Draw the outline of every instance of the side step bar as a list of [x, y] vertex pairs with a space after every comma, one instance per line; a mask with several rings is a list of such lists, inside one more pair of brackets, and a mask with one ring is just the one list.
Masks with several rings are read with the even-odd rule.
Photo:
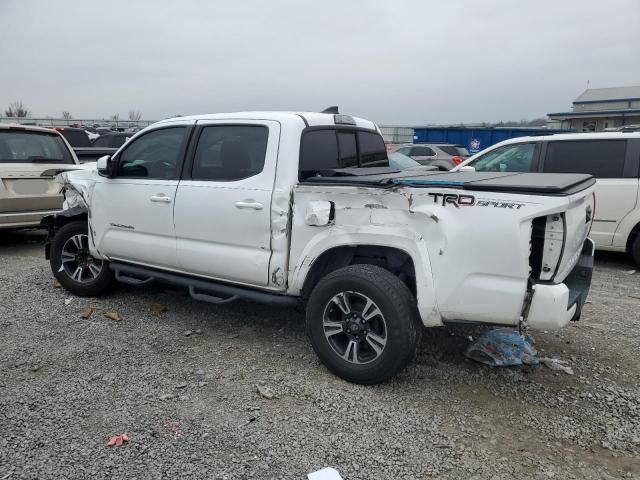
[[295, 306], [299, 303], [296, 297], [267, 293], [241, 287], [214, 282], [147, 268], [114, 262], [109, 265], [114, 272], [117, 281], [131, 285], [140, 286], [155, 281], [188, 288], [191, 297], [197, 300], [217, 304], [222, 304], [241, 299], [272, 305], [289, 306]]

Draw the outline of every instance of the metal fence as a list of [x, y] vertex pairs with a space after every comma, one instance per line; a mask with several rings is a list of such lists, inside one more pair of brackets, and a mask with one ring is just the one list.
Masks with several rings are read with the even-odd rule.
[[32, 117], [0, 117], [0, 123], [9, 123], [29, 125], [48, 126], [87, 126], [89, 127], [98, 126], [122, 128], [137, 127], [145, 127], [157, 121], [155, 120], [117, 120], [89, 118], [74, 118], [70, 119], [47, 117], [38, 118]]
[[411, 127], [387, 126], [379, 126], [384, 139], [385, 143], [391, 143], [395, 144], [406, 143], [413, 143], [414, 139], [414, 129]]

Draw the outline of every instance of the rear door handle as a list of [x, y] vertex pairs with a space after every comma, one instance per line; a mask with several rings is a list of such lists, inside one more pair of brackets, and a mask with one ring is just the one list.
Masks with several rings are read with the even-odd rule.
[[152, 195], [149, 199], [153, 202], [166, 203], [170, 203], [171, 201], [171, 197], [167, 196], [164, 194], [159, 194], [155, 195]]
[[260, 203], [251, 200], [247, 200], [245, 201], [241, 201], [235, 202], [235, 203], [236, 208], [245, 209], [263, 210], [263, 205]]

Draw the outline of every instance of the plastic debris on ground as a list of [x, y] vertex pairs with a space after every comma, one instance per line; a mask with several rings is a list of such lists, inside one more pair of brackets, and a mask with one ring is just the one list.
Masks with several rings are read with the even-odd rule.
[[528, 335], [521, 335], [517, 330], [502, 328], [489, 330], [484, 333], [474, 342], [470, 344], [464, 353], [470, 359], [489, 366], [503, 367], [538, 364], [537, 352], [533, 346], [534, 342], [533, 338]]
[[328, 467], [311, 473], [307, 475], [308, 480], [344, 480], [341, 476], [338, 471], [330, 467]]
[[111, 437], [106, 445], [110, 447], [113, 446], [121, 446], [125, 443], [129, 441], [129, 436], [125, 434], [121, 434]]
[[556, 358], [539, 357], [534, 345], [535, 341], [529, 334], [522, 335], [516, 330], [505, 328], [496, 328], [485, 332], [467, 347], [464, 353], [466, 357], [483, 364], [493, 367], [505, 367], [543, 364], [553, 370], [562, 371], [570, 375], [574, 374], [572, 368], [563, 361]]
[[562, 371], [570, 375], [574, 375], [573, 369], [565, 364], [567, 362], [554, 358], [549, 358], [545, 357], [543, 358], [539, 358], [539, 363], [541, 363], [553, 370], [557, 370]]
[[270, 387], [258, 384], [255, 385], [259, 394], [263, 397], [270, 400], [274, 398], [275, 397], [275, 393]]

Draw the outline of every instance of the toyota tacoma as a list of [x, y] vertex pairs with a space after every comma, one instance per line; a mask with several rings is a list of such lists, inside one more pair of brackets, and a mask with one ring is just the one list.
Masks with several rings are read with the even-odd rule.
[[241, 299], [285, 306], [302, 305], [306, 310], [306, 328], [311, 344], [323, 363], [338, 376], [355, 383], [374, 384], [394, 376], [414, 358], [424, 328], [459, 322], [555, 330], [578, 318], [590, 287], [594, 247], [588, 236], [594, 213], [593, 179], [590, 175], [486, 172], [406, 171], [390, 169], [384, 143], [375, 123], [335, 112], [329, 113], [261, 112], [192, 116], [163, 120], [135, 135], [111, 157], [99, 158], [95, 169], [62, 173], [57, 177], [65, 192], [65, 210], [44, 220], [51, 234], [45, 251], [55, 276], [66, 289], [80, 296], [98, 296], [115, 281], [136, 285], [158, 282], [185, 287], [194, 299], [219, 304]]

